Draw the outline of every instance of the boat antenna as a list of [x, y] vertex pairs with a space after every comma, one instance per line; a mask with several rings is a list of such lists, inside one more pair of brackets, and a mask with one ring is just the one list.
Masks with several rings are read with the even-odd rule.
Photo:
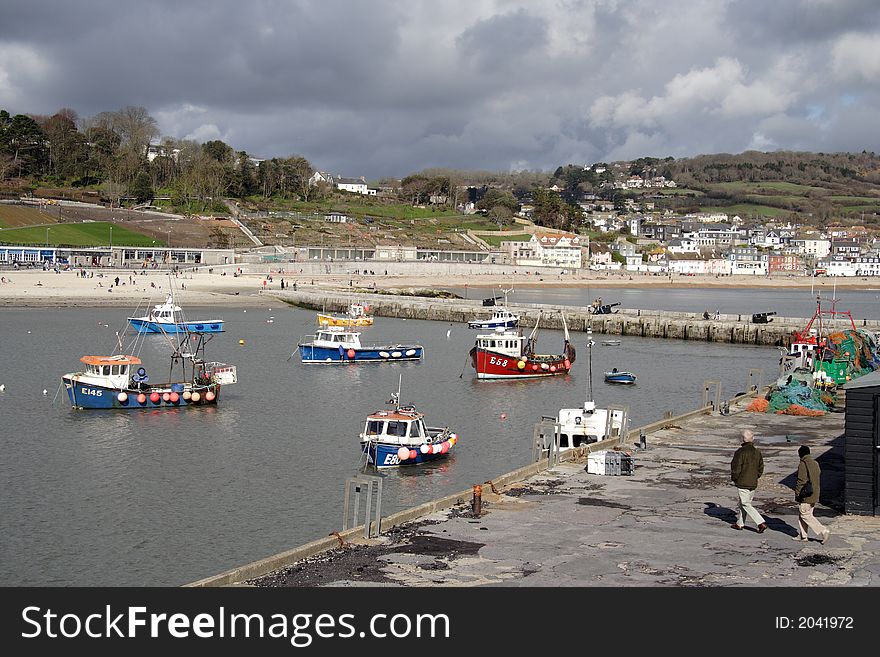
[[392, 393], [391, 398], [387, 403], [396, 407], [399, 408], [400, 406], [401, 387], [402, 381], [402, 374], [399, 374], [399, 378], [398, 387], [397, 391]]

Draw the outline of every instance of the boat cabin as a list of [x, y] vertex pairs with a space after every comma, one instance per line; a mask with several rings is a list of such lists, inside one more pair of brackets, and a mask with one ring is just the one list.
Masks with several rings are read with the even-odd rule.
[[610, 410], [606, 409], [596, 408], [595, 402], [587, 401], [582, 408], [560, 409], [556, 421], [560, 426], [560, 449], [569, 449], [596, 442], [612, 437], [621, 435], [624, 429], [625, 415], [623, 410]]
[[523, 343], [526, 338], [515, 331], [507, 331], [500, 329], [493, 334], [478, 335], [476, 341], [477, 348], [517, 358], [522, 354]]
[[432, 439], [425, 427], [422, 414], [402, 407], [396, 411], [379, 411], [368, 416], [361, 438], [363, 442], [374, 441], [388, 444], [405, 445], [420, 445], [426, 443], [430, 443]]
[[353, 318], [367, 317], [366, 316], [367, 307], [361, 304], [351, 304], [348, 309], [348, 315]]
[[493, 312], [492, 321], [505, 321], [518, 320], [518, 316], [510, 311], [503, 308], [499, 308]]
[[175, 313], [180, 312], [181, 308], [173, 304], [173, 299], [170, 295], [164, 304], [158, 304], [153, 307], [149, 314], [150, 320], [162, 323], [175, 323]]
[[129, 386], [129, 380], [134, 372], [134, 366], [140, 365], [142, 361], [138, 358], [133, 356], [118, 355], [116, 356], [85, 356], [80, 359], [86, 366], [86, 370], [81, 374], [84, 381], [121, 389]]
[[315, 335], [314, 344], [316, 346], [329, 347], [333, 348], [337, 347], [348, 348], [360, 348], [361, 344], [359, 338], [360, 332], [350, 331], [342, 327], [328, 326], [317, 331]]

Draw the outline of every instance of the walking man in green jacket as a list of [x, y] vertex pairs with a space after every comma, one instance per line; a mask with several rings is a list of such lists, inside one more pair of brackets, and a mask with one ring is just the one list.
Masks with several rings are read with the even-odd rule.
[[822, 543], [826, 543], [830, 535], [830, 531], [819, 522], [813, 515], [815, 506], [819, 500], [820, 490], [820, 467], [810, 454], [810, 448], [804, 445], [799, 448], [798, 453], [800, 460], [798, 467], [795, 491], [795, 499], [798, 503], [799, 515], [799, 533], [793, 540], [808, 541], [808, 532], [810, 528], [819, 536]]
[[744, 526], [744, 515], [746, 515], [756, 523], [758, 533], [765, 531], [767, 526], [763, 518], [752, 504], [752, 499], [758, 484], [758, 480], [763, 474], [764, 467], [762, 453], [753, 445], [754, 435], [750, 429], [744, 429], [741, 434], [742, 444], [735, 453], [731, 465], [731, 478], [737, 489], [739, 500], [736, 521], [730, 526], [736, 530], [742, 530]]

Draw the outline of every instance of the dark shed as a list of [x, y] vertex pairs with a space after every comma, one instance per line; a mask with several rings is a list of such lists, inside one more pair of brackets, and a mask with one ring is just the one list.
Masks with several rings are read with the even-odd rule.
[[880, 370], [860, 377], [842, 386], [846, 393], [845, 422], [845, 512], [849, 514], [868, 515], [880, 515], [880, 500], [878, 500], [878, 471], [880, 471]]

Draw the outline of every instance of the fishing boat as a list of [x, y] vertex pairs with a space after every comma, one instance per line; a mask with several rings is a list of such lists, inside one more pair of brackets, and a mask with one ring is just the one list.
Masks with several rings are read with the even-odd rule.
[[354, 303], [349, 306], [345, 315], [337, 315], [325, 313], [317, 313], [317, 323], [322, 326], [329, 327], [365, 327], [372, 326], [375, 319], [367, 314], [369, 307], [358, 303]]
[[[558, 429], [560, 451], [564, 451], [610, 438], [626, 436], [627, 422], [627, 408], [598, 408], [593, 398], [592, 383], [592, 348], [595, 344], [592, 338], [592, 331], [588, 329], [587, 333], [588, 363], [588, 385], [585, 400], [581, 407], [560, 409], [555, 418], [542, 418], [553, 420]], [[544, 449], [550, 448], [549, 440], [553, 437], [544, 435]]]
[[616, 368], [614, 368], [609, 372], [604, 372], [604, 379], [606, 383], [617, 384], [635, 384], [637, 379], [636, 375], [630, 372], [624, 371], [620, 371]]
[[166, 334], [189, 333], [216, 333], [224, 331], [224, 323], [222, 319], [187, 321], [184, 317], [181, 307], [175, 304], [173, 294], [169, 294], [165, 303], [154, 305], [146, 316], [138, 317], [129, 317], [128, 322], [138, 333], [161, 333]]
[[539, 354], [535, 352], [537, 331], [542, 315], [539, 314], [538, 320], [529, 336], [525, 338], [520, 331], [498, 327], [493, 333], [477, 335], [475, 345], [470, 351], [471, 363], [477, 374], [477, 379], [519, 379], [545, 377], [568, 374], [577, 352], [571, 342], [564, 314], [562, 316], [564, 331], [564, 340], [562, 352], [558, 354]]
[[880, 357], [880, 346], [876, 335], [866, 329], [857, 328], [849, 310], [841, 311], [836, 309], [837, 299], [832, 299], [830, 309], [823, 307], [821, 298], [817, 297], [817, 306], [814, 314], [803, 329], [792, 333], [788, 349], [784, 350], [780, 362], [780, 376], [776, 385], [785, 385], [795, 379], [813, 387], [830, 388], [844, 383], [874, 369]]
[[[191, 339], [182, 341], [180, 346], [172, 351], [168, 378], [166, 382], [152, 383], [141, 359], [136, 355], [122, 354], [106, 356], [86, 355], [79, 360], [86, 365], [84, 370], [63, 375], [62, 379], [73, 409], [166, 409], [217, 404], [221, 387], [237, 382], [236, 367], [218, 362], [207, 362], [203, 359], [205, 342], [213, 336], [193, 334]], [[175, 379], [175, 367], [179, 371]]]
[[361, 345], [360, 333], [343, 327], [328, 326], [318, 330], [315, 334], [304, 336], [297, 345], [303, 364], [334, 364], [364, 362], [393, 362], [419, 360], [423, 357], [424, 349], [422, 345], [412, 344]]
[[424, 421], [424, 415], [411, 404], [404, 405], [400, 403], [400, 382], [398, 391], [392, 394], [392, 398], [387, 402], [393, 408], [373, 412], [367, 416], [360, 438], [361, 449], [369, 464], [381, 469], [410, 465], [416, 465], [446, 457], [452, 450], [458, 441], [458, 436], [447, 427], [427, 427]]
[[[490, 330], [498, 328], [517, 328], [520, 316], [510, 311], [507, 307], [507, 295], [512, 289], [502, 290], [504, 294], [504, 305], [495, 307], [492, 315], [489, 319], [473, 320], [468, 322], [468, 327], [472, 329], [479, 329]], [[487, 305], [487, 301], [491, 300], [493, 306], [495, 301], [495, 297], [483, 301], [483, 305]]]

